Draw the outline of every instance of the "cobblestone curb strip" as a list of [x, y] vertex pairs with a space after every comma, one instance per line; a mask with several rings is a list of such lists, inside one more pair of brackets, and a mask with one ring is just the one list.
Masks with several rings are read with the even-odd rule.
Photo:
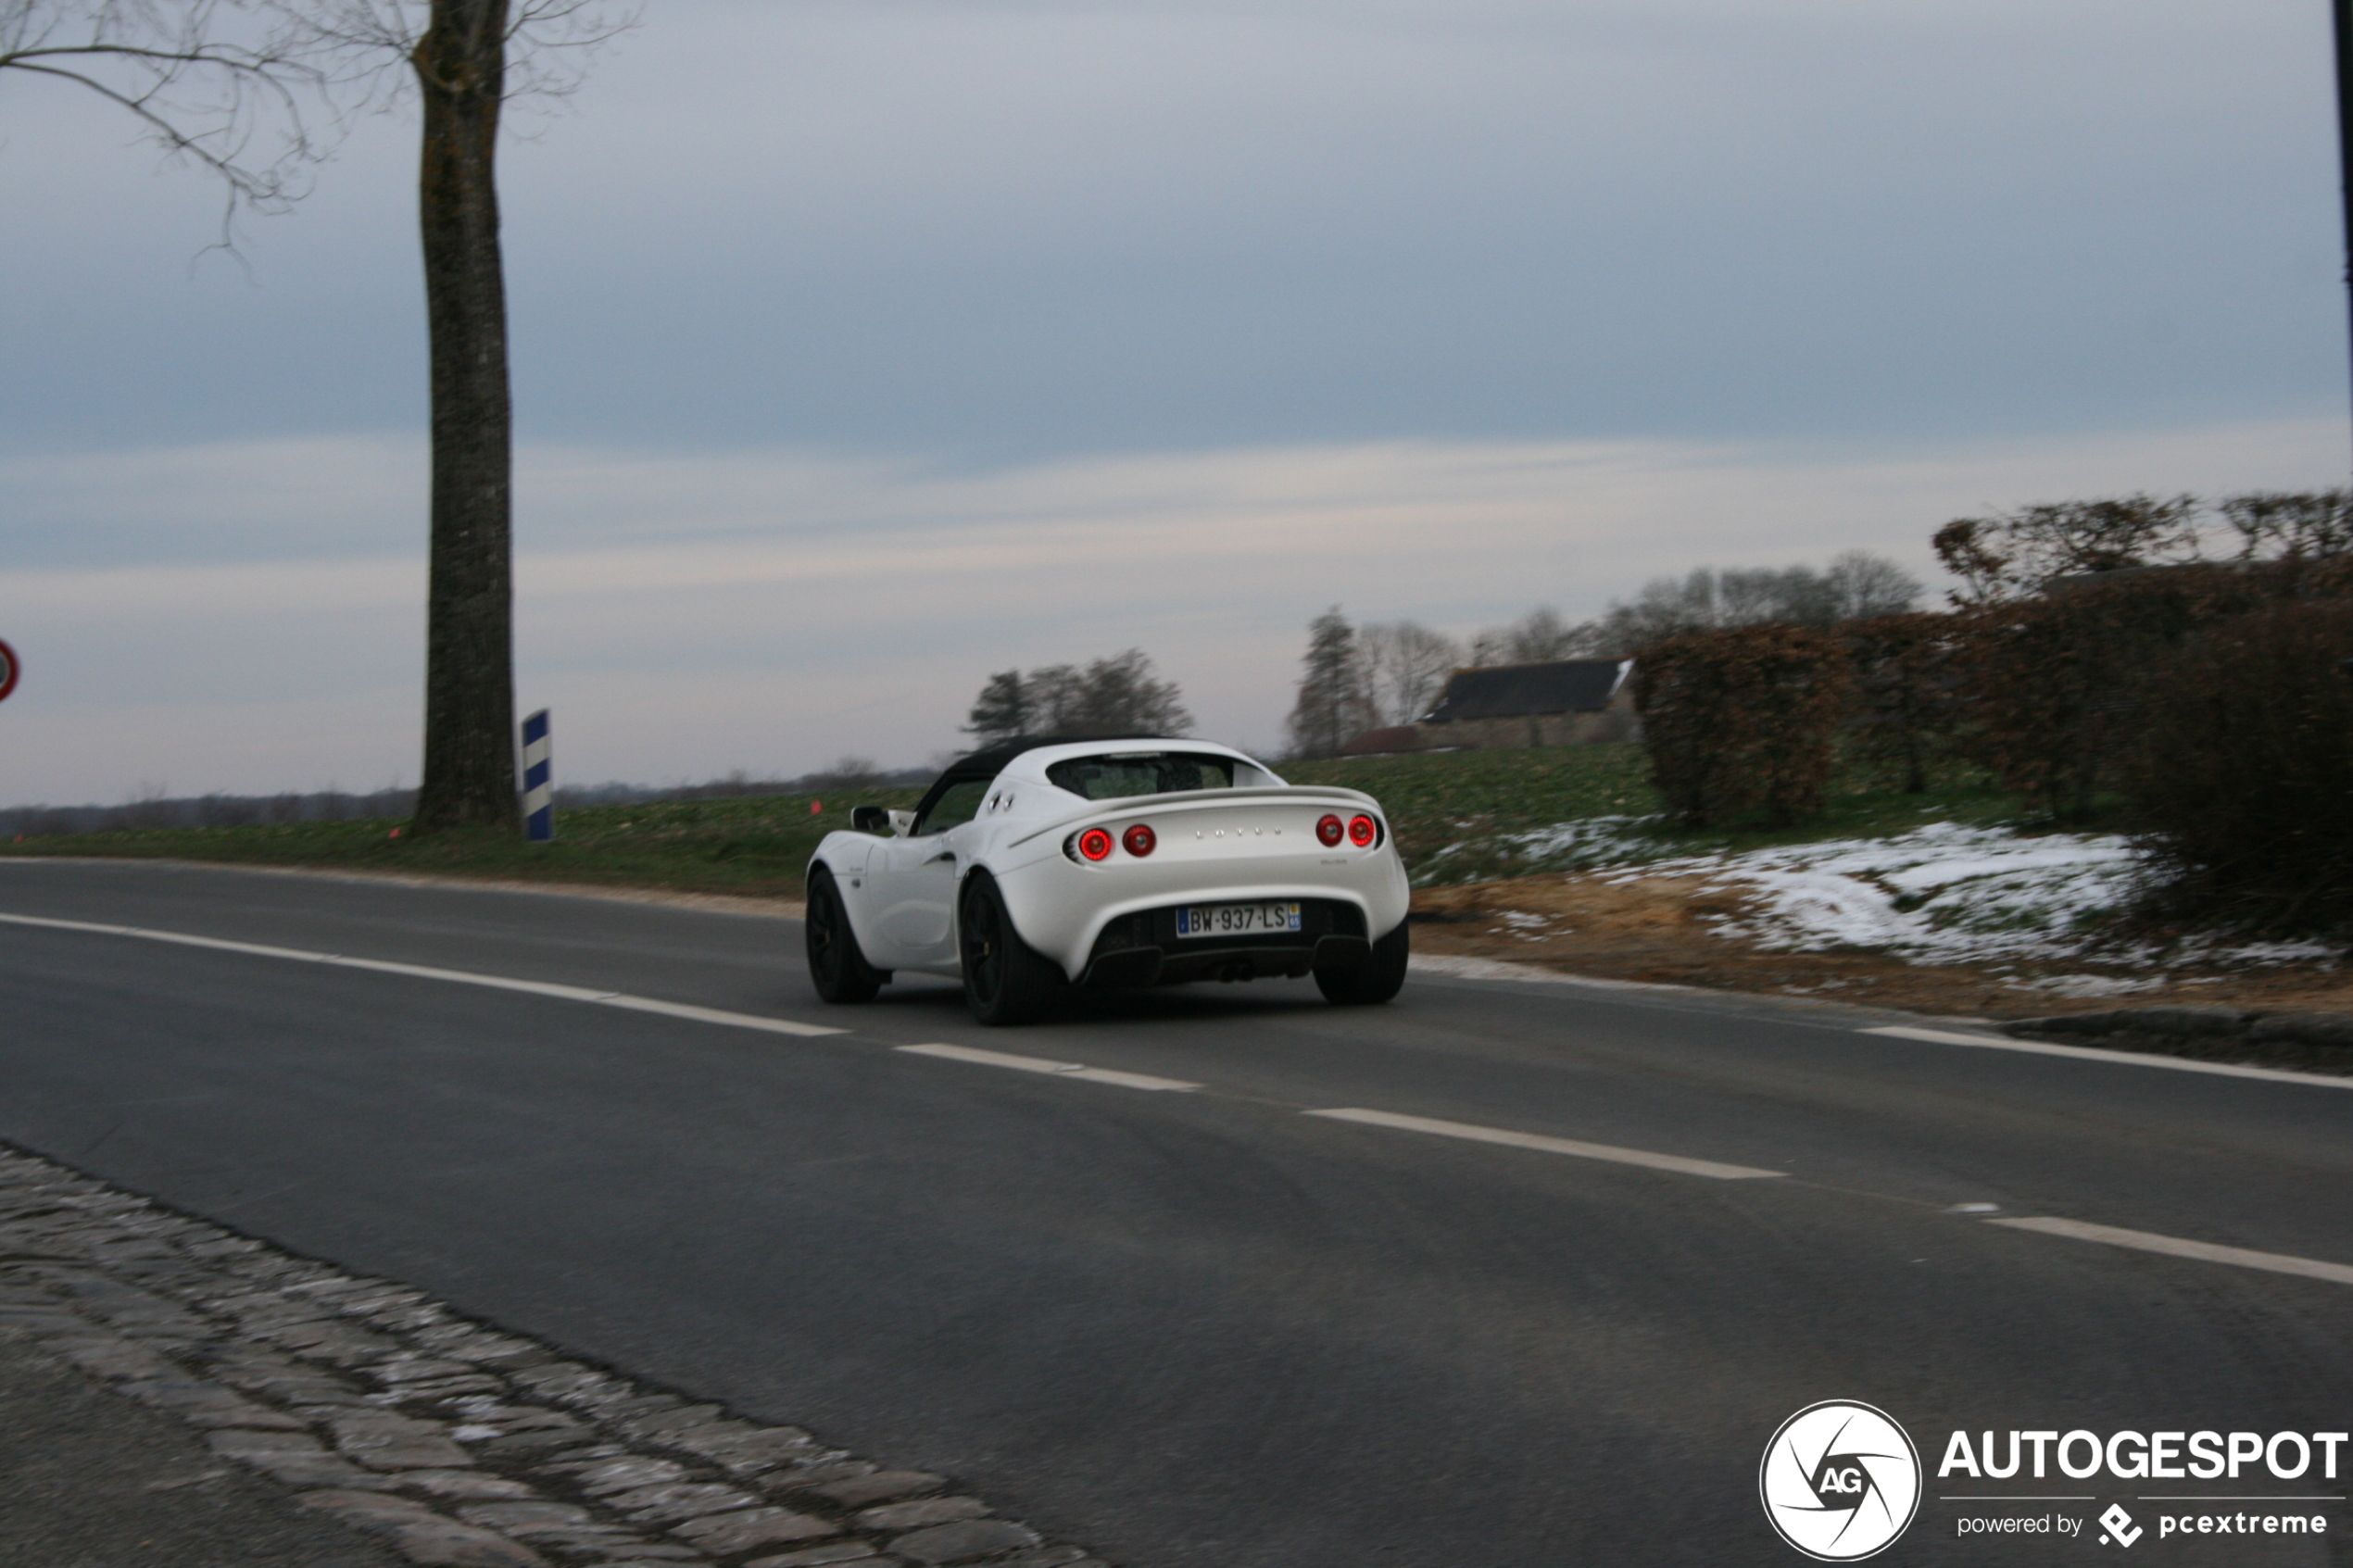
[[1051, 1544], [934, 1474], [886, 1468], [825, 1445], [806, 1431], [736, 1418], [464, 1318], [416, 1290], [298, 1258], [35, 1157], [0, 1147], [0, 1331], [23, 1335], [120, 1392], [202, 1428], [211, 1449], [297, 1488], [296, 1500], [385, 1536], [415, 1562], [460, 1568], [558, 1568], [570, 1564], [726, 1564], [733, 1568], [1103, 1568], [1077, 1546]]

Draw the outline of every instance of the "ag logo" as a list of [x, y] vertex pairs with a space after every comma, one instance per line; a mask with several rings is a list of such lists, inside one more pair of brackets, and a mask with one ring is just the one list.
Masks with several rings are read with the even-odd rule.
[[1785, 1421], [1768, 1445], [1759, 1473], [1760, 1494], [1769, 1521], [1784, 1540], [1806, 1556], [1823, 1562], [1850, 1562], [1870, 1557], [1894, 1542], [1910, 1524], [1919, 1504], [1921, 1468], [1917, 1450], [1901, 1426], [1875, 1407], [1849, 1401], [1826, 1401], [1806, 1408]]

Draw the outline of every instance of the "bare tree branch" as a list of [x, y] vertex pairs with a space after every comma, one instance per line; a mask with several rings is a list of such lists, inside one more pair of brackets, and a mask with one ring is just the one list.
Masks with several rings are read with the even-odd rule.
[[[432, 20], [432, 0], [258, 0], [283, 19], [291, 33], [304, 40], [305, 56], [321, 63], [338, 86], [358, 88], [365, 104], [388, 109], [405, 100], [422, 85], [415, 73], [435, 69], [420, 50]], [[577, 91], [594, 50], [636, 26], [640, 7], [610, 0], [526, 0], [510, 6], [501, 25], [484, 12], [476, 27], [498, 26], [506, 70], [504, 99], [560, 98]], [[465, 38], [464, 57], [488, 57], [489, 41], [480, 36]], [[465, 82], [439, 80], [434, 84], [443, 92], [461, 91]]]
[[267, 213], [284, 210], [308, 189], [302, 172], [331, 151], [339, 117], [325, 94], [328, 74], [306, 54], [304, 38], [283, 19], [245, 0], [0, 0], [0, 70], [71, 82], [123, 108], [168, 158], [191, 158], [222, 181], [225, 195], [220, 245], [233, 249], [233, 221], [240, 208]]
[[[168, 158], [189, 158], [220, 179], [226, 192], [220, 245], [233, 250], [238, 212], [279, 213], [308, 192], [308, 169], [332, 156], [356, 111], [396, 107], [416, 91], [431, 0], [0, 0], [0, 69], [73, 83], [124, 109]], [[636, 24], [637, 6], [606, 0], [526, 0], [507, 9], [501, 38], [508, 65], [502, 94], [506, 100], [566, 97], [579, 87], [594, 50]]]

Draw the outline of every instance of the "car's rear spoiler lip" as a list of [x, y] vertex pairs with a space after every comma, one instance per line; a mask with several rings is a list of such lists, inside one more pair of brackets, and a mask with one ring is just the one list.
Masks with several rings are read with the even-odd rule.
[[1018, 847], [1040, 836], [1072, 831], [1096, 819], [1131, 816], [1146, 811], [1156, 814], [1204, 810], [1243, 802], [1290, 801], [1304, 805], [1317, 801], [1363, 806], [1379, 811], [1379, 803], [1367, 794], [1340, 786], [1321, 785], [1246, 786], [1217, 790], [1171, 792], [1088, 803], [1085, 809], [1008, 842], [1007, 848]]

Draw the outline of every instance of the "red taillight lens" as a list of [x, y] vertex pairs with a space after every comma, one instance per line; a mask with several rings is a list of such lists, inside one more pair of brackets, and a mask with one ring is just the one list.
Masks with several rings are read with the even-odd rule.
[[1139, 858], [1149, 856], [1156, 846], [1156, 835], [1148, 825], [1139, 823], [1127, 827], [1120, 841], [1130, 855]]
[[1327, 847], [1337, 847], [1341, 841], [1345, 832], [1341, 819], [1335, 815], [1326, 815], [1317, 822], [1315, 831], [1318, 840]]
[[1347, 834], [1352, 843], [1358, 847], [1369, 847], [1377, 836], [1377, 824], [1368, 815], [1360, 814], [1353, 817], [1347, 825]]
[[1113, 842], [1111, 834], [1105, 830], [1096, 828], [1088, 830], [1079, 836], [1078, 846], [1081, 855], [1088, 861], [1101, 861], [1112, 853]]

